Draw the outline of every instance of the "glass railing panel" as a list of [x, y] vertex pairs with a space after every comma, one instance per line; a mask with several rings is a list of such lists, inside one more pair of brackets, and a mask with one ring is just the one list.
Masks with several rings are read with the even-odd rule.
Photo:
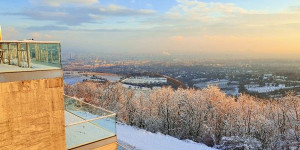
[[92, 121], [90, 122], [98, 126], [111, 133], [114, 133], [115, 135], [116, 131], [116, 116], [112, 116], [102, 119]]
[[7, 44], [9, 47], [7, 55], [8, 54], [7, 58], [8, 56], [8, 63], [9, 65], [13, 65], [17, 66], [18, 64], [18, 59], [17, 48], [17, 44]]
[[[3, 55], [1, 62], [11, 66], [7, 66], [7, 70], [2, 64], [1, 68], [2, 66], [1, 72], [10, 71], [25, 71], [38, 70], [42, 70], [61, 69], [61, 52], [60, 43], [51, 42], [45, 43], [38, 42], [32, 41], [28, 42], [26, 41], [22, 42], [18, 41], [14, 42], [6, 42], [2, 41], [1, 43], [0, 41], [0, 53], [1, 57]], [[12, 66], [16, 66], [13, 69]]]
[[60, 59], [60, 46], [57, 42], [57, 44], [29, 44], [30, 54], [32, 64], [32, 68], [38, 68], [42, 66], [54, 67], [61, 68]]
[[18, 59], [19, 59], [18, 66], [21, 67], [25, 68], [28, 67], [28, 60], [27, 55], [28, 57], [27, 52], [26, 44], [24, 43], [20, 43], [19, 46], [17, 53]]
[[98, 107], [96, 107], [92, 105], [79, 100], [77, 100], [71, 97], [65, 96], [65, 110], [77, 115], [87, 120], [90, 119], [99, 118], [97, 117], [105, 116], [113, 114], [113, 113]]
[[[66, 114], [67, 119], [75, 121], [79, 121], [78, 124], [74, 123], [71, 125], [67, 125], [65, 130], [66, 134], [66, 141], [67, 147], [68, 149], [76, 147], [104, 139], [114, 136], [115, 136], [115, 132], [111, 132], [110, 128], [106, 128], [109, 127], [113, 127], [115, 123], [111, 121], [107, 123], [107, 120], [111, 119], [109, 118], [105, 118], [99, 119], [92, 121], [88, 121], [80, 120], [77, 115], [71, 114]], [[102, 122], [106, 122], [105, 126], [103, 126]]]
[[7, 52], [8, 52], [7, 47], [8, 49], [7, 45], [6, 43], [6, 45], [2, 45], [2, 49], [1, 47], [0, 49], [5, 52], [2, 53], [4, 53], [3, 57], [4, 55], [4, 58], [2, 58], [4, 62], [4, 63], [8, 63], [8, 59], [7, 55], [8, 57]]
[[113, 113], [104, 109], [95, 106], [73, 98], [71, 97], [65, 96], [65, 113], [66, 135], [66, 141], [68, 149], [80, 146], [86, 144], [101, 140], [106, 138], [111, 137], [116, 135], [116, 115]]

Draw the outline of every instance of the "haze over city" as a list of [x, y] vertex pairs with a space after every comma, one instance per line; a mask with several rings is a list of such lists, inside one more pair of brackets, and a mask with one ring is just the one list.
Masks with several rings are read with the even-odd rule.
[[230, 57], [245, 58], [294, 58], [298, 59], [300, 55], [300, 1], [294, 0], [285, 1], [275, 0], [271, 1], [265, 0], [244, 1], [234, 0], [166, 0], [162, 1], [144, 0], [115, 0], [111, 1], [91, 0], [40, 0], [28, 0], [24, 1], [12, 0], [10, 1], [1, 1], [0, 10], [0, 18], [2, 27], [4, 40], [17, 39], [27, 39], [32, 38], [36, 40], [59, 40], [64, 43], [62, 48], [67, 52], [86, 52], [132, 54], [177, 55], [184, 54], [191, 55], [208, 56], [214, 58]]
[[125, 0], [0, 0], [0, 149], [11, 150], [19, 149], [34, 150], [38, 149], [55, 150], [184, 150], [300, 150], [300, 0]]

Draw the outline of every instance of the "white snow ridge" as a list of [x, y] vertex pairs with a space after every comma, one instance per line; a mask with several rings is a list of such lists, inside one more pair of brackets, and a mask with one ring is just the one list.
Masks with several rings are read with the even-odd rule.
[[117, 124], [117, 134], [118, 140], [120, 140], [129, 144], [135, 147], [135, 149], [142, 150], [216, 150], [203, 144], [194, 142], [189, 140], [180, 140], [176, 138], [166, 135], [164, 135], [160, 133], [152, 133], [145, 130], [136, 128], [131, 126], [121, 124]]

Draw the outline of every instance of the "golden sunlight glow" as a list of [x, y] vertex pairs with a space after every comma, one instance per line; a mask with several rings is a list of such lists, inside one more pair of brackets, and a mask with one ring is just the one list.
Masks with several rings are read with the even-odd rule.
[[0, 25], [0, 42], [2, 40], [2, 36], [1, 27]]

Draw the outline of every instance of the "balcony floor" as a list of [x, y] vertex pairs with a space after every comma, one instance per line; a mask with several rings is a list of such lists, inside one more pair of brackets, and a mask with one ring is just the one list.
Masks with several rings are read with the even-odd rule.
[[[66, 135], [67, 149], [73, 148], [78, 146], [86, 144], [110, 137], [116, 135], [103, 128], [90, 122], [86, 122], [88, 123], [84, 123], [66, 127]], [[83, 121], [83, 119], [67, 111], [65, 111], [65, 125], [77, 122]]]
[[16, 72], [29, 71], [40, 70], [44, 70], [59, 69], [58, 67], [49, 66], [40, 64], [36, 64], [32, 63], [31, 66], [32, 64], [32, 68], [27, 68], [19, 67], [15, 65], [1, 64], [0, 65], [0, 72]]

